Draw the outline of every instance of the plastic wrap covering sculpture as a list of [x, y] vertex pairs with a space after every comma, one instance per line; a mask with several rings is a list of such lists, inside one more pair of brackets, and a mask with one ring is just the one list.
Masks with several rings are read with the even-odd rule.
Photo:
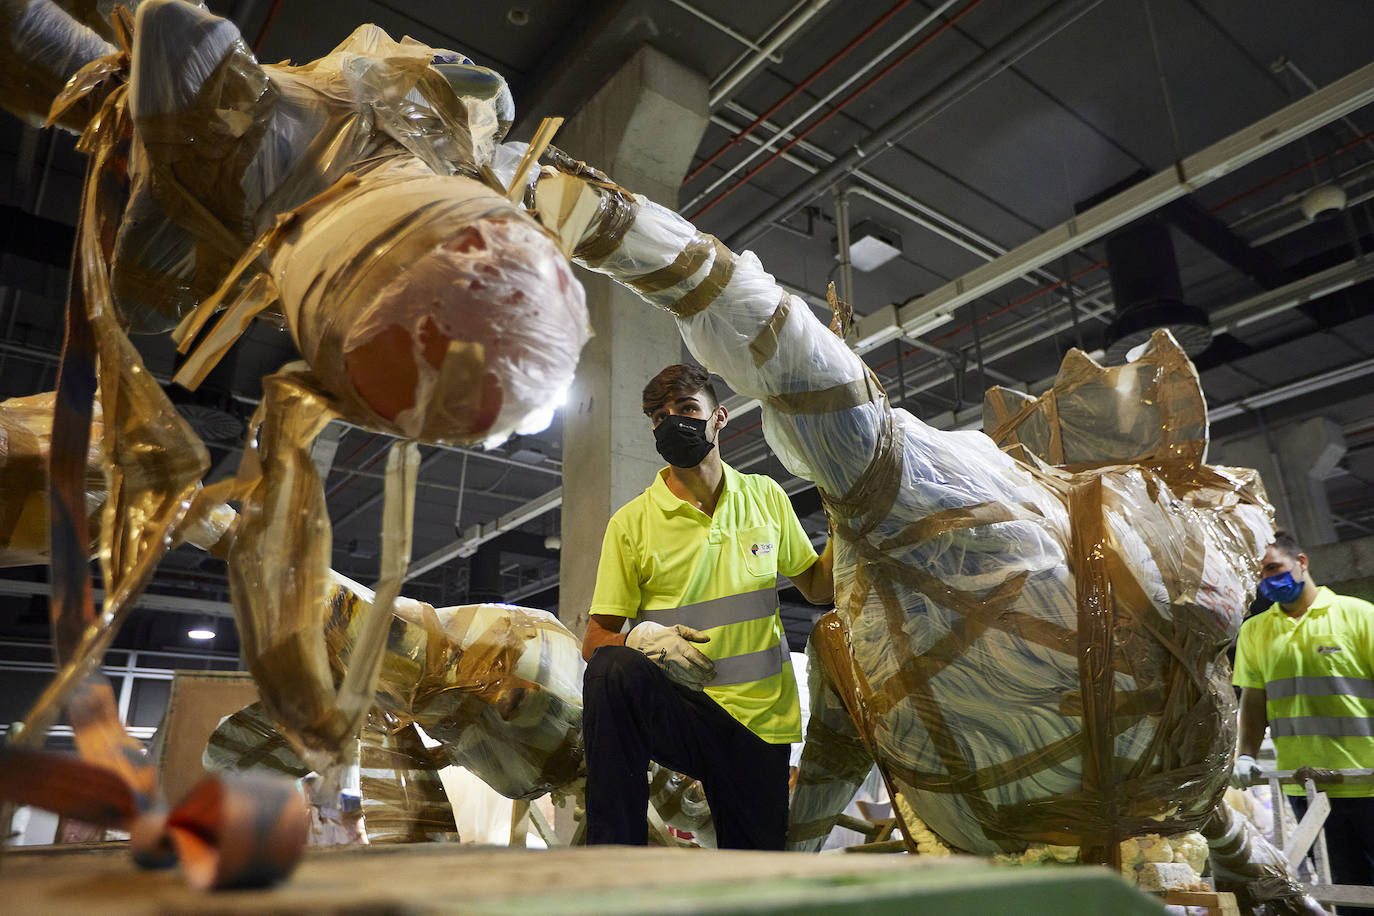
[[[1239, 627], [1257, 576], [1257, 559], [1272, 535], [1270, 508], [1254, 472], [1205, 466], [1206, 412], [1196, 372], [1167, 333], [1155, 336], [1145, 357], [1121, 369], [1102, 370], [1081, 354], [1070, 355], [1051, 395], [1019, 406], [994, 392], [998, 421], [992, 434], [938, 431], [891, 404], [864, 362], [769, 276], [752, 253], [735, 254], [669, 210], [602, 185], [600, 212], [578, 244], [578, 259], [673, 313], [692, 354], [741, 395], [760, 400], [767, 441], [790, 472], [817, 482], [834, 529], [837, 620], [830, 657], [836, 686], [858, 730], [838, 724], [833, 702], [813, 702], [813, 723], [791, 814], [799, 848], [815, 848], [861, 777], [855, 738], [871, 748], [893, 790], [937, 836], [956, 849], [983, 854], [1021, 850], [1034, 841], [1083, 847], [1083, 860], [1119, 863], [1121, 840], [1144, 833], [1175, 833], [1212, 825], [1234, 748], [1234, 704], [1224, 649]], [[1282, 886], [1256, 891], [1280, 909], [1316, 907], [1289, 874]], [[587, 167], [554, 157], [562, 173], [584, 174]]]
[[[1034, 841], [1082, 845], [1085, 859], [1111, 862], [1132, 833], [1209, 828], [1217, 851], [1269, 861], [1213, 817], [1233, 740], [1223, 644], [1235, 632], [1270, 524], [1254, 477], [1201, 465], [1207, 434], [1195, 375], [1169, 339], [1156, 339], [1143, 363], [1103, 376], [1071, 358], [1059, 393], [1030, 405], [994, 395], [995, 436], [937, 431], [892, 406], [865, 364], [771, 278], [751, 253], [736, 255], [680, 218], [560, 155], [529, 184], [517, 169], [498, 180], [492, 159], [510, 103], [500, 78], [449, 53], [363, 27], [325, 59], [300, 67], [258, 66], [232, 25], [179, 0], [144, 0], [136, 22], [113, 17], [114, 53], [81, 36], [71, 19], [20, 16], [3, 18], [4, 42], [65, 49], [49, 71], [71, 74], [49, 117], [84, 125], [81, 147], [91, 157], [52, 433], [54, 641], [63, 670], [18, 737], [32, 742], [68, 697], [83, 756], [116, 763], [140, 810], [154, 808], [155, 788], [119, 733], [110, 695], [85, 679], [158, 559], [187, 527], [230, 498], [243, 503], [227, 556], [244, 649], [270, 716], [335, 799], [389, 657], [424, 676], [415, 645], [440, 654], [465, 645], [460, 618], [399, 607], [416, 643], [391, 657], [386, 642], [406, 565], [417, 454], [413, 441], [397, 445], [388, 464], [381, 580], [333, 646], [324, 637], [331, 610], [330, 531], [308, 444], [334, 415], [408, 439], [482, 442], [541, 421], [587, 336], [585, 309], [559, 248], [674, 313], [692, 353], [742, 394], [762, 401], [764, 433], [788, 470], [817, 482], [836, 533], [837, 613], [825, 655], [836, 693], [820, 699], [793, 811], [801, 846], [842, 807], [861, 744], [881, 763], [896, 802], [954, 847], [973, 852], [1015, 851]], [[256, 315], [286, 325], [307, 360], [269, 377], [237, 480], [202, 491], [207, 454], [145, 371], [123, 331], [174, 329], [186, 359], [177, 380], [193, 388]], [[99, 550], [108, 598], [98, 620], [89, 598], [86, 471], [98, 355], [106, 481]], [[476, 690], [522, 723], [525, 681], [499, 633], [489, 650], [507, 663], [503, 677]], [[1247, 885], [1255, 898], [1292, 910], [1308, 905], [1286, 871]], [[408, 679], [390, 700], [417, 721], [427, 695]], [[1084, 436], [1085, 419], [1113, 433], [1104, 444]], [[340, 679], [331, 653], [352, 647]], [[536, 208], [542, 229], [516, 203]]]
[[[11, 745], [38, 741], [64, 704], [87, 715], [74, 721], [83, 758], [117, 768], [139, 811], [160, 806], [154, 774], [118, 723], [107, 683], [88, 678], [161, 556], [233, 499], [243, 506], [226, 545], [245, 654], [273, 719], [321, 777], [316, 793], [335, 802], [373, 698], [394, 600], [408, 564], [417, 439], [479, 443], [547, 423], [556, 393], [567, 385], [588, 330], [581, 292], [555, 240], [507, 198], [488, 167], [493, 148], [513, 113], [502, 79], [456, 54], [362, 27], [330, 56], [302, 67], [259, 67], [233, 25], [180, 0], [145, 0], [134, 19], [117, 7], [109, 24], [113, 47], [95, 40], [55, 6], [10, 3], [0, 19], [0, 42], [18, 51], [15, 79], [34, 91], [3, 98], [23, 116], [43, 112], [40, 96], [62, 85], [49, 120], [83, 130], [79, 148], [89, 156], [65, 349], [52, 422], [50, 541], [55, 649], [62, 670]], [[337, 687], [324, 638], [329, 592], [329, 529], [320, 482], [307, 457], [313, 436], [334, 416], [402, 437], [388, 465], [381, 577]], [[141, 363], [125, 332], [170, 330], [188, 356], [176, 380], [193, 389], [253, 317], [286, 325], [308, 360], [270, 378], [238, 479], [201, 488], [209, 457]], [[106, 482], [99, 526], [88, 525], [87, 452], [97, 389], [102, 408], [101, 463]], [[87, 563], [91, 528], [97, 528], [106, 599], [100, 615], [93, 608]]]

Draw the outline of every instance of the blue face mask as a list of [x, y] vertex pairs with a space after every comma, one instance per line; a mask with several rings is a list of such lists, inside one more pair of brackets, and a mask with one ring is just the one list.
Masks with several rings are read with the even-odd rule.
[[1303, 580], [1295, 580], [1291, 572], [1285, 572], [1263, 579], [1259, 584], [1258, 590], [1261, 597], [1268, 601], [1280, 604], [1292, 603], [1302, 594], [1305, 584]]

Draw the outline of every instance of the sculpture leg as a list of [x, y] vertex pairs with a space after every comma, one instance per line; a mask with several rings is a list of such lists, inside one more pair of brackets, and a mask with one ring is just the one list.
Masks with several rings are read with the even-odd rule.
[[1218, 889], [1234, 892], [1246, 911], [1293, 916], [1315, 916], [1327, 913], [1316, 900], [1305, 893], [1282, 852], [1271, 845], [1250, 821], [1222, 802], [1200, 830], [1209, 843], [1211, 868]]

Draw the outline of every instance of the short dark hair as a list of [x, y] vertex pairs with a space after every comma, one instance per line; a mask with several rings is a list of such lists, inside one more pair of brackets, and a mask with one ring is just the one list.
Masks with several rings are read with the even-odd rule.
[[710, 380], [710, 374], [699, 366], [680, 364], [667, 366], [645, 385], [642, 394], [642, 408], [645, 415], [651, 419], [655, 411], [677, 399], [704, 392], [712, 410], [720, 404]]
[[1274, 539], [1271, 546], [1288, 556], [1292, 560], [1296, 561], [1300, 555], [1305, 553], [1292, 534], [1285, 530], [1279, 530], [1275, 532]]

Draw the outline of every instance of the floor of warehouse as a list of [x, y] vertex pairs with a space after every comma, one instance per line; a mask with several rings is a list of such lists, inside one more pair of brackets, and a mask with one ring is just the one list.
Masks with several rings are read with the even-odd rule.
[[992, 916], [999, 913], [1112, 914], [1161, 914], [1163, 908], [1104, 870], [1089, 868], [995, 868], [978, 859], [799, 854], [604, 847], [533, 851], [437, 844], [311, 850], [289, 882], [272, 890], [202, 893], [187, 888], [176, 871], [137, 871], [121, 843], [87, 847], [36, 847], [7, 851], [0, 863], [0, 882], [9, 912], [194, 913], [327, 913], [616, 914], [680, 912], [737, 913], [863, 913], [867, 916], [925, 911], [951, 916]]

